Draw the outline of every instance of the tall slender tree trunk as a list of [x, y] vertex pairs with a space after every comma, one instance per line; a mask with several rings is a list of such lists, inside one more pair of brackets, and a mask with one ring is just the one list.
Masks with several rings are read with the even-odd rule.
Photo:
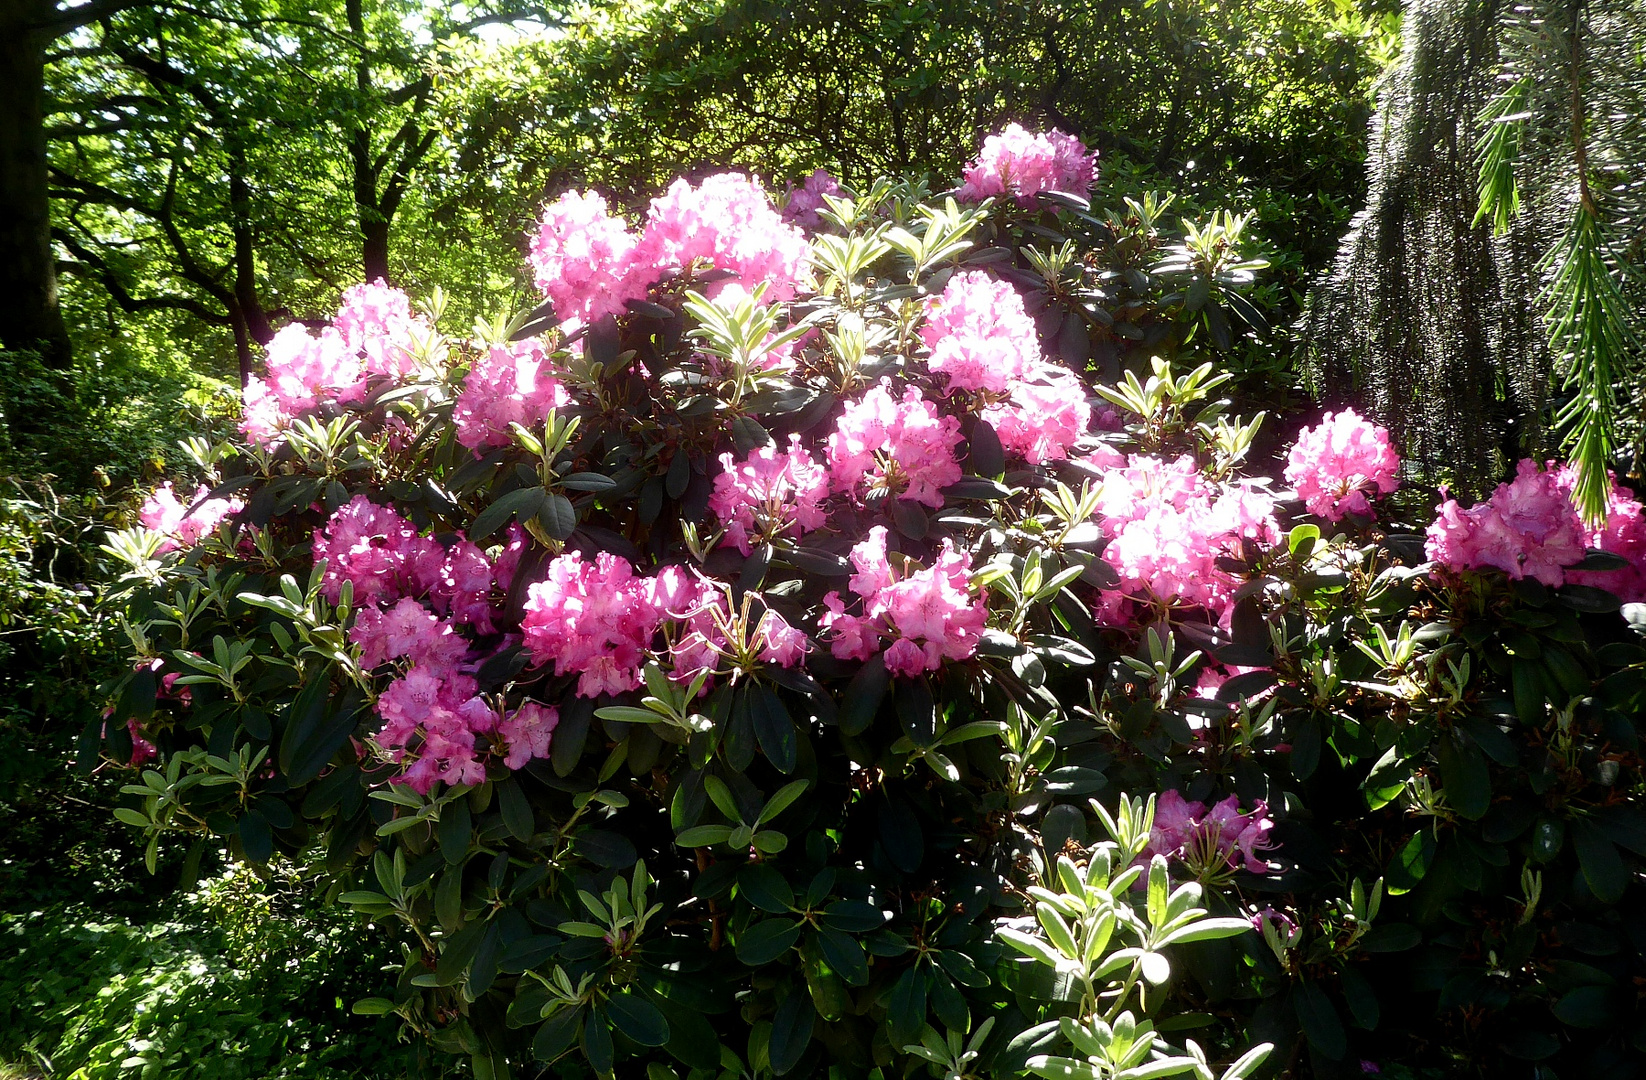
[[0, 0], [0, 345], [10, 349], [37, 348], [52, 367], [67, 368], [72, 360], [71, 346], [59, 305], [55, 257], [51, 237], [44, 111], [44, 71], [46, 47], [52, 36], [42, 25], [53, 9], [49, 0]]
[[373, 220], [362, 210], [363, 262], [365, 280], [369, 282], [379, 279], [389, 281], [389, 241], [390, 223], [385, 220]]

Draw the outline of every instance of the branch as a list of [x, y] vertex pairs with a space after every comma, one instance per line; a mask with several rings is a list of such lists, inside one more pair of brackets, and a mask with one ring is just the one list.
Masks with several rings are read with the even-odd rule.
[[171, 295], [144, 297], [133, 296], [120, 279], [119, 274], [99, 255], [65, 230], [52, 229], [52, 237], [79, 259], [79, 263], [59, 262], [57, 267], [61, 271], [89, 277], [101, 284], [115, 302], [124, 310], [131, 313], [147, 310], [167, 309], [187, 311], [210, 325], [228, 325], [231, 319], [225, 314], [215, 312], [195, 298]]
[[163, 6], [151, 0], [90, 0], [90, 2], [69, 8], [56, 9], [44, 18], [33, 23], [29, 28], [50, 33], [53, 37], [61, 36], [75, 29], [134, 8]]

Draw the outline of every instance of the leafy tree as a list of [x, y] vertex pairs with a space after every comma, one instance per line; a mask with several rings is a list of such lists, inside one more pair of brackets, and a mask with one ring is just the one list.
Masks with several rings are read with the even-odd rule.
[[1029, 0], [995, 3], [949, 0], [893, 5], [854, 0], [792, 4], [752, 0], [703, 4], [668, 0], [644, 4], [602, 3], [580, 10], [561, 34], [525, 44], [505, 64], [471, 66], [471, 78], [453, 84], [447, 107], [464, 140], [459, 198], [471, 204], [502, 189], [529, 212], [544, 191], [592, 182], [634, 204], [681, 171], [740, 165], [783, 181], [822, 165], [857, 183], [894, 172], [956, 176], [979, 136], [1013, 118], [1038, 120], [1078, 135], [1112, 161], [1105, 171], [1124, 194], [1153, 183], [1218, 204], [1226, 193], [1245, 201], [1276, 199], [1274, 240], [1318, 263], [1330, 253], [1345, 206], [1358, 202], [1369, 86], [1388, 24], [1351, 4], [1193, 1], [1148, 4], [1117, 0], [1075, 6]]
[[448, 11], [419, 2], [346, 0], [317, 5], [249, 0], [200, 12], [147, 4], [91, 23], [53, 57], [52, 194], [59, 202], [54, 236], [71, 258], [64, 269], [96, 282], [127, 315], [169, 308], [232, 331], [242, 375], [249, 374], [256, 344], [268, 341], [278, 316], [312, 311], [316, 291], [335, 290], [340, 279], [391, 277], [390, 231], [439, 135], [428, 116], [434, 56], [445, 39], [497, 22], [550, 18], [542, 7], [486, 5]]

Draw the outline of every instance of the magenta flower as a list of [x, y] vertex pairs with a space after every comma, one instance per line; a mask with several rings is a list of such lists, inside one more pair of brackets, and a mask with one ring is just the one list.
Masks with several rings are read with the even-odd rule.
[[[633, 255], [636, 272], [654, 282], [666, 271], [683, 268], [702, 258], [720, 269], [735, 271], [744, 288], [750, 291], [761, 282], [769, 282], [766, 303], [788, 301], [804, 272], [809, 249], [802, 231], [785, 223], [757, 182], [737, 172], [712, 175], [695, 187], [684, 179], [677, 180], [664, 195], [652, 200], [645, 229]], [[712, 298], [725, 286], [723, 282], [704, 290]]]
[[314, 561], [327, 560], [321, 591], [332, 604], [339, 601], [342, 581], [350, 581], [356, 606], [377, 602], [389, 603], [403, 596], [422, 596], [438, 583], [446, 558], [445, 550], [435, 539], [421, 537], [413, 525], [394, 510], [378, 506], [363, 495], [358, 495], [335, 512], [324, 527], [313, 534]]
[[771, 444], [756, 449], [740, 464], [728, 452], [719, 456], [724, 471], [717, 477], [708, 507], [726, 527], [726, 540], [747, 556], [752, 550], [751, 534], [762, 539], [784, 535], [797, 537], [824, 524], [826, 516], [820, 505], [828, 493], [829, 471], [800, 446], [800, 435], [791, 435], [789, 451], [780, 452]]
[[579, 673], [578, 695], [588, 697], [636, 689], [641, 683], [640, 671], [663, 614], [653, 597], [652, 581], [636, 576], [627, 560], [604, 551], [590, 564], [573, 550], [548, 563], [547, 577], [529, 588], [521, 627], [535, 663], [554, 662], [556, 675]]
[[893, 675], [912, 677], [939, 668], [944, 660], [963, 660], [974, 654], [988, 615], [981, 597], [972, 598], [969, 587], [970, 554], [955, 551], [947, 539], [933, 566], [900, 576], [893, 572], [887, 556], [887, 530], [877, 525], [867, 539], [852, 549], [852, 561], [857, 570], [848, 585], [862, 600], [861, 615], [848, 614], [839, 592], [830, 592], [824, 599], [826, 610], [819, 623], [832, 634], [831, 650], [837, 658], [865, 660], [878, 651], [883, 639], [892, 639], [883, 660]]
[[1284, 475], [1287, 482], [1294, 486], [1310, 512], [1336, 523], [1347, 514], [1371, 515], [1370, 495], [1388, 495], [1398, 488], [1397, 472], [1401, 461], [1390, 444], [1388, 430], [1361, 419], [1352, 409], [1326, 414], [1318, 426], [1303, 429], [1290, 452]]
[[891, 396], [889, 380], [884, 379], [858, 401], [847, 404], [828, 443], [829, 467], [836, 490], [872, 494], [886, 493], [935, 508], [943, 506], [942, 489], [958, 481], [962, 474], [954, 450], [962, 440], [958, 419], [940, 414], [913, 386], [906, 389], [901, 402]]
[[1042, 366], [1042, 355], [1033, 321], [1027, 315], [1020, 295], [1010, 283], [993, 279], [983, 271], [967, 271], [952, 276], [941, 295], [928, 301], [921, 337], [931, 352], [928, 367], [935, 374], [947, 375], [949, 390], [1006, 392], [1014, 383], [1035, 376]]
[[507, 445], [511, 440], [510, 423], [518, 423], [530, 430], [539, 427], [551, 409], [564, 409], [573, 403], [569, 392], [554, 376], [540, 340], [530, 339], [505, 345], [493, 345], [485, 355], [475, 359], [453, 408], [457, 442], [479, 453], [488, 448]]
[[822, 220], [818, 212], [826, 206], [823, 196], [828, 195], [838, 196], [842, 192], [836, 179], [826, 169], [818, 168], [798, 188], [788, 184], [787, 197], [782, 210], [782, 217], [785, 222], [810, 232], [820, 227]]
[[1085, 197], [1095, 177], [1096, 153], [1088, 151], [1078, 139], [1056, 130], [1032, 134], [1015, 122], [985, 140], [978, 158], [963, 170], [965, 181], [956, 196], [962, 202], [976, 202], [988, 197], [1011, 196], [1022, 206], [1033, 206], [1038, 192], [1059, 191]]
[[[1103, 557], [1120, 573], [1122, 595], [1156, 604], [1197, 605], [1222, 615], [1239, 582], [1217, 565], [1218, 556], [1238, 553], [1245, 538], [1268, 544], [1279, 542], [1279, 529], [1273, 517], [1273, 499], [1261, 490], [1237, 486], [1215, 487], [1201, 477], [1192, 458], [1184, 456], [1170, 462], [1140, 454], [1104, 473], [1096, 518], [1111, 539]], [[1118, 618], [1124, 606], [1118, 599], [1107, 605], [1107, 613]]]
[[1238, 798], [1232, 795], [1208, 809], [1203, 803], [1186, 801], [1177, 791], [1166, 791], [1157, 800], [1150, 842], [1144, 855], [1163, 854], [1183, 860], [1199, 879], [1208, 880], [1241, 868], [1257, 873], [1267, 873], [1270, 867], [1258, 854], [1273, 847], [1267, 836], [1274, 826], [1265, 803], [1260, 799], [1248, 813], [1240, 812]]
[[1583, 559], [1588, 539], [1581, 520], [1554, 472], [1544, 471], [1531, 459], [1520, 461], [1514, 481], [1499, 485], [1488, 500], [1466, 510], [1449, 498], [1438, 508], [1436, 520], [1427, 528], [1426, 555], [1431, 560], [1456, 572], [1489, 568], [1502, 569], [1513, 581], [1530, 577], [1552, 588], [1565, 582], [1565, 569]]
[[555, 317], [562, 322], [590, 323], [608, 314], [623, 313], [629, 299], [644, 299], [650, 278], [634, 257], [638, 241], [621, 219], [609, 215], [604, 198], [595, 192], [568, 191], [544, 209], [537, 233], [531, 240], [529, 257], [537, 285], [553, 305]]
[[[214, 532], [225, 519], [243, 509], [244, 503], [240, 498], [208, 499], [209, 488], [201, 484], [188, 504], [178, 500], [170, 481], [161, 484], [142, 505], [139, 511], [139, 520], [143, 526], [166, 537], [157, 550], [162, 554], [183, 547], [192, 547], [204, 536]], [[197, 504], [190, 513], [190, 504]]]

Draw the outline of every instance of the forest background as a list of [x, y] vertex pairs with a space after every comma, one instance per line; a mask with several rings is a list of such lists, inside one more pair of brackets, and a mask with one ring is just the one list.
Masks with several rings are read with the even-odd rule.
[[[1279, 415], [1307, 403], [1290, 330], [1367, 193], [1366, 158], [1377, 80], [1400, 53], [1399, 11], [1387, 0], [976, 2], [437, 4], [398, 0], [189, 4], [0, 2], [0, 151], [7, 206], [46, 206], [48, 216], [10, 215], [1, 236], [6, 327], [29, 329], [0, 355], [0, 664], [0, 1027], [0, 1075], [397, 1076], [457, 1067], [397, 1042], [392, 1018], [353, 1017], [346, 1004], [376, 991], [386, 961], [340, 915], [311, 908], [296, 870], [262, 879], [163, 853], [157, 876], [134, 872], [140, 853], [108, 823], [118, 779], [73, 774], [74, 738], [101, 706], [93, 691], [118, 656], [117, 631], [94, 610], [102, 530], [131, 521], [134, 492], [165, 475], [179, 438], [226, 423], [261, 344], [289, 320], [321, 322], [345, 286], [379, 276], [419, 297], [443, 289], [453, 326], [530, 303], [520, 250], [542, 203], [569, 187], [593, 186], [635, 210], [672, 178], [742, 167], [778, 191], [822, 166], [851, 184], [889, 173], [955, 177], [983, 135], [1017, 119], [1076, 133], [1101, 155], [1097, 205], [1172, 192], [1172, 215], [1247, 210], [1269, 266], [1255, 295], [1261, 330], [1221, 347], [1241, 397]], [[47, 171], [32, 175], [19, 165], [43, 141]]]

